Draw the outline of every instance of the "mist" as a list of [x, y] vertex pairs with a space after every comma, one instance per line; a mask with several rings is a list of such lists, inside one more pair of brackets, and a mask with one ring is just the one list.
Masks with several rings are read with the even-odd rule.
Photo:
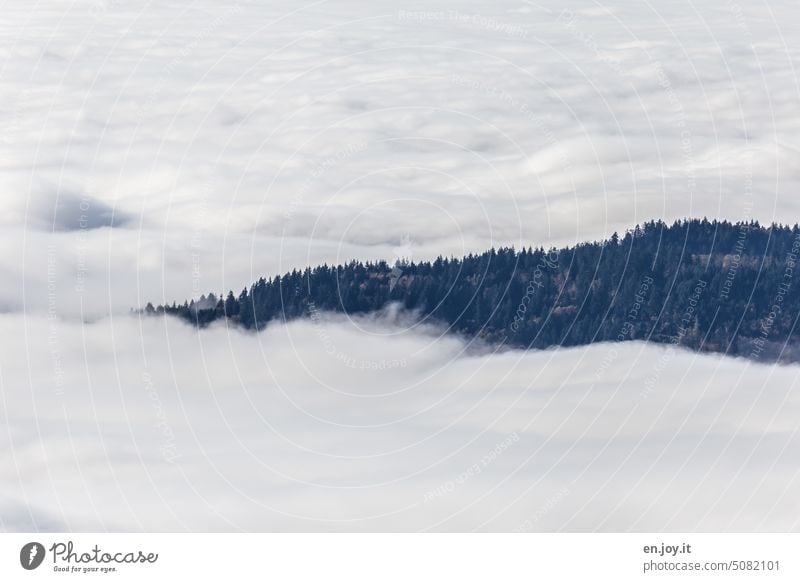
[[8, 315], [0, 317], [3, 411], [2, 528], [8, 531], [694, 531], [788, 531], [797, 529], [797, 367], [768, 366], [641, 343], [599, 344], [585, 348], [494, 353], [396, 314], [349, 320], [341, 316], [273, 325], [258, 334], [218, 326], [200, 332], [171, 318], [112, 318], [90, 324]]
[[325, 314], [251, 333], [218, 325], [199, 331], [170, 318], [133, 318], [130, 309], [240, 290], [257, 279], [323, 263], [460, 256], [503, 245], [557, 247], [605, 237], [648, 220], [706, 216], [734, 221], [795, 222], [800, 214], [798, 79], [800, 5], [784, 0], [753, 4], [714, 0], [697, 3], [462, 1], [387, 3], [198, 0], [187, 5], [111, 0], [33, 3], [9, 0], [0, 23], [0, 396], [0, 529], [19, 531], [797, 531], [797, 369], [632, 342], [546, 351], [495, 351], [395, 311], [351, 319]]

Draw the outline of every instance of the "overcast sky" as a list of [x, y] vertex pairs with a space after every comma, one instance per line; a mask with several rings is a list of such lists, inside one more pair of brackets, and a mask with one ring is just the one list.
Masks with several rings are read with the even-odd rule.
[[[240, 289], [257, 278], [320, 262], [460, 255], [500, 245], [560, 245], [599, 238], [649, 219], [694, 217], [793, 222], [800, 216], [799, 5], [795, 2], [527, 2], [522, 0], [409, 2], [157, 2], [98, 0], [30, 2], [3, 0], [0, 24], [0, 386], [2, 397], [0, 516], [5, 529], [643, 529], [797, 529], [788, 514], [797, 510], [794, 368], [769, 368], [638, 345], [624, 346], [607, 371], [599, 373], [608, 345], [560, 352], [488, 354], [429, 329], [402, 332], [405, 315], [385, 314], [362, 323], [337, 319], [272, 328], [258, 336], [220, 328], [198, 334], [176, 322], [142, 322], [126, 317], [130, 307]], [[506, 442], [479, 475], [460, 476]], [[394, 366], [370, 371], [329, 362], [338, 356], [365, 368]]]

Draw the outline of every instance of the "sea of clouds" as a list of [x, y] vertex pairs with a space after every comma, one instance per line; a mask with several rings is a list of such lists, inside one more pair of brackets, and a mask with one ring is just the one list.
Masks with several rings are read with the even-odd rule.
[[492, 245], [559, 245], [598, 238], [648, 219], [692, 216], [794, 222], [800, 214], [798, 155], [798, 4], [788, 0], [755, 5], [724, 0], [699, 3], [460, 1], [367, 3], [344, 0], [311, 2], [159, 2], [100, 0], [32, 3], [5, 1], [0, 48], [0, 173], [3, 194], [0, 198], [0, 309], [44, 309], [47, 257], [56, 262], [61, 312], [96, 316], [159, 300], [180, 300], [208, 291], [239, 290], [255, 278], [322, 261], [395, 258], [399, 248], [416, 259], [483, 250]]
[[494, 353], [387, 314], [353, 320], [332, 316], [270, 327], [258, 335], [219, 326], [200, 332], [174, 319], [119, 317], [85, 325], [16, 315], [0, 318], [2, 425], [0, 436], [0, 527], [7, 530], [236, 531], [240, 530], [321, 531], [429, 530], [438, 531], [645, 531], [798, 530], [798, 412], [797, 368], [779, 367], [633, 342], [554, 351]]
[[795, 367], [774, 367], [635, 344], [532, 353], [493, 353], [390, 312], [362, 321], [328, 317], [271, 328], [258, 335], [218, 327], [198, 333], [179, 322], [130, 318], [129, 308], [241, 289], [257, 278], [319, 263], [460, 255], [499, 245], [561, 245], [603, 237], [649, 219], [695, 216], [794, 223], [800, 215], [798, 76], [800, 6], [790, 0], [756, 4], [722, 0], [699, 3], [463, 1], [411, 2], [160, 2], [101, 0], [35, 3], [7, 0], [0, 21], [0, 393], [0, 526], [4, 529], [519, 530], [797, 529]]

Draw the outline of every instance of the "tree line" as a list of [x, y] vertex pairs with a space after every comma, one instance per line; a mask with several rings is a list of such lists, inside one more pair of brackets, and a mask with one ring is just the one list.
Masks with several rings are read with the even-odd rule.
[[231, 291], [224, 297], [212, 294], [180, 304], [146, 306], [143, 313], [173, 315], [201, 328], [219, 320], [257, 331], [271, 322], [310, 317], [313, 310], [354, 314], [372, 313], [394, 302], [467, 337], [518, 348], [542, 348], [580, 345], [603, 341], [644, 340], [760, 359], [799, 361], [797, 321], [800, 300], [800, 272], [794, 273], [800, 250], [800, 227], [774, 224], [765, 227], [756, 221], [735, 223], [694, 219], [673, 222], [651, 221], [603, 241], [587, 242], [563, 248], [500, 248], [459, 258], [441, 256], [432, 261], [356, 262], [333, 266], [323, 265], [260, 279], [236, 295]]

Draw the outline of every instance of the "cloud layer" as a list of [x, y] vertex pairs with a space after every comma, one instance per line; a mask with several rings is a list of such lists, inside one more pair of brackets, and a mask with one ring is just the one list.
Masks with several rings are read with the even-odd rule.
[[797, 376], [795, 367], [770, 367], [636, 343], [608, 344], [560, 351], [486, 353], [430, 328], [408, 330], [403, 320], [380, 318], [353, 320], [330, 318], [272, 326], [258, 336], [218, 327], [199, 333], [172, 319], [117, 318], [87, 325], [16, 316], [0, 317], [3, 414], [2, 527], [7, 530], [279, 530], [283, 531], [464, 530], [591, 531], [796, 530], [798, 493]]
[[[0, 92], [6, 105], [1, 133], [3, 276], [0, 303], [19, 307], [22, 282], [20, 259], [28, 261], [27, 277], [43, 276], [49, 244], [58, 255], [62, 310], [79, 314], [81, 300], [101, 313], [137, 305], [142, 297], [169, 300], [246, 285], [255, 277], [314, 262], [393, 257], [393, 250], [408, 239], [417, 258], [482, 250], [493, 244], [559, 244], [597, 238], [647, 219], [706, 215], [719, 218], [794, 221], [799, 214], [796, 103], [800, 92], [795, 67], [800, 46], [788, 26], [799, 17], [796, 2], [751, 7], [725, 1], [659, 6], [626, 2], [604, 4], [437, 2], [366, 6], [347, 0], [299, 5], [283, 2], [195, 2], [184, 8], [159, 3], [88, 1], [42, 6], [11, 2], [6, 9]], [[127, 220], [115, 235], [72, 228], [73, 217], [53, 214], [53, 203], [71, 197], [92, 199], [92, 226], [108, 225], [110, 209]], [[85, 294], [79, 298], [68, 289], [81, 260]], [[28, 309], [47, 305], [31, 296]], [[139, 284], [130, 284], [132, 264]]]
[[648, 219], [691, 216], [795, 222], [798, 215], [798, 63], [800, 6], [788, 0], [750, 6], [719, 0], [696, 3], [463, 1], [387, 3], [254, 1], [173, 3], [105, 0], [38, 3], [6, 1], [0, 29], [0, 425], [0, 528], [18, 530], [797, 530], [797, 368], [771, 367], [635, 344], [546, 352], [491, 354], [429, 328], [410, 330], [400, 313], [363, 320], [322, 319], [272, 327], [258, 336], [217, 327], [199, 334], [172, 320], [137, 320], [124, 315], [132, 307], [239, 289], [258, 278], [314, 263], [459, 255], [497, 245], [558, 245], [601, 237]]

